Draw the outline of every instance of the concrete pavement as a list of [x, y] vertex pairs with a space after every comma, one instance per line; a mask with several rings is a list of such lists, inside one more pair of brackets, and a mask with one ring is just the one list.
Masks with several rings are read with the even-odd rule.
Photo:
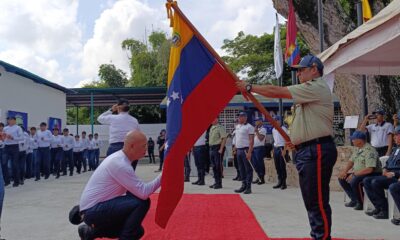
[[[78, 202], [81, 193], [91, 173], [87, 172], [83, 174], [57, 179], [42, 180], [38, 182], [27, 180], [24, 186], [16, 188], [7, 187], [6, 192], [1, 227], [1, 236], [9, 240], [68, 240], [79, 239], [77, 233], [77, 227], [72, 225], [68, 221], [68, 213], [71, 207]], [[252, 210], [260, 224], [269, 237], [309, 237], [309, 227], [306, 212], [301, 197], [299, 188], [290, 188], [286, 190], [273, 190], [271, 184], [253, 186], [253, 194], [247, 195], [240, 195]], [[331, 192], [331, 203], [333, 211], [333, 237], [363, 239], [387, 239], [393, 240], [400, 239], [400, 227], [392, 225], [388, 220], [377, 220], [366, 215], [362, 211], [357, 211], [344, 207], [344, 196], [342, 192]], [[234, 177], [234, 170], [230, 168], [225, 171], [223, 182], [224, 188], [219, 190], [209, 189], [208, 185], [212, 183], [211, 176], [206, 177], [207, 186], [196, 186], [189, 183], [185, 184], [185, 193], [227, 193], [232, 194], [234, 189], [240, 186], [239, 182], [230, 180]], [[145, 180], [149, 180], [157, 176], [154, 172], [158, 166], [143, 163], [138, 166], [137, 174]], [[193, 176], [192, 181], [197, 180]]]

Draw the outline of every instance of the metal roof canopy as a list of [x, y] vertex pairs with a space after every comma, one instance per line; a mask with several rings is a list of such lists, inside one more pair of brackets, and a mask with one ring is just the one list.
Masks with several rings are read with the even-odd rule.
[[67, 107], [78, 106], [78, 107], [85, 106], [91, 106], [91, 99], [93, 96], [93, 106], [111, 106], [116, 104], [117, 100], [123, 98], [129, 100], [130, 104], [135, 105], [156, 105], [160, 104], [163, 99], [166, 95], [166, 87], [127, 87], [125, 88], [71, 88], [66, 97]]

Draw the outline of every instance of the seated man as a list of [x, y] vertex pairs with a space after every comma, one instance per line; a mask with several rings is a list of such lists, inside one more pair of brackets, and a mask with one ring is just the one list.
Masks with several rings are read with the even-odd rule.
[[160, 186], [161, 174], [149, 183], [145, 183], [137, 177], [131, 165], [132, 162], [143, 157], [146, 153], [147, 147], [147, 141], [145, 135], [139, 131], [134, 131], [128, 133], [124, 141], [123, 149], [107, 157], [98, 167], [89, 180], [82, 194], [80, 201], [80, 214], [87, 225], [81, 225], [79, 228], [79, 236], [84, 240], [90, 240], [103, 237], [118, 238], [121, 240], [127, 240], [140, 239], [144, 234], [144, 230], [141, 224], [149, 209], [150, 205], [149, 196], [157, 190]]
[[376, 209], [366, 212], [366, 214], [372, 216], [377, 219], [388, 219], [388, 202], [385, 195], [384, 189], [388, 189], [391, 184], [397, 182], [399, 178], [400, 174], [400, 126], [395, 128], [395, 140], [397, 147], [392, 150], [392, 152], [383, 169], [383, 172], [381, 176], [368, 177], [363, 180], [364, 186], [366, 193]]
[[351, 200], [350, 202], [345, 204], [346, 207], [352, 207], [356, 210], [363, 210], [363, 202], [362, 189], [361, 184], [364, 178], [370, 176], [376, 176], [380, 175], [381, 169], [380, 162], [378, 159], [378, 153], [371, 145], [366, 142], [366, 134], [360, 131], [355, 131], [351, 137], [352, 143], [356, 147], [353, 152], [347, 165], [344, 170], [340, 173], [339, 178], [339, 182], [342, 187]]

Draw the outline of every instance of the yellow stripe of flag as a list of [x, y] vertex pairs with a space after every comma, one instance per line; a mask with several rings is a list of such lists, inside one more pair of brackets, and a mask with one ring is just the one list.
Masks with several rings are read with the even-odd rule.
[[179, 15], [174, 13], [173, 20], [172, 46], [171, 49], [169, 66], [168, 77], [168, 81], [167, 86], [169, 87], [170, 84], [177, 68], [179, 66], [181, 53], [182, 49], [186, 46], [193, 36], [193, 32], [191, 30], [187, 25], [181, 18]]
[[372, 13], [369, 2], [368, 0], [362, 0], [363, 17], [364, 21], [365, 22], [371, 19], [372, 17]]

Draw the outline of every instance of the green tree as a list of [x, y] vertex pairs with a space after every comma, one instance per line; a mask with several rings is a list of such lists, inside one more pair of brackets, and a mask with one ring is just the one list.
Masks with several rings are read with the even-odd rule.
[[170, 46], [170, 42], [167, 38], [165, 32], [154, 31], [149, 35], [149, 40], [151, 47], [149, 48], [143, 43], [134, 39], [127, 39], [123, 41], [121, 45], [124, 50], [128, 51], [128, 57], [130, 62], [131, 78], [128, 85], [136, 87], [147, 86], [166, 86], [167, 77]]
[[106, 86], [111, 87], [124, 87], [127, 85], [128, 81], [127, 76], [126, 78], [126, 73], [121, 70], [122, 69], [118, 69], [112, 64], [104, 64], [100, 65], [98, 74], [100, 79], [100, 84], [104, 82]]
[[[225, 39], [222, 48], [227, 54], [221, 58], [241, 77], [253, 83], [257, 83], [261, 84], [266, 83], [276, 83], [276, 80], [274, 70], [274, 34], [268, 34], [266, 33], [260, 36], [248, 35], [241, 31], [233, 40]], [[287, 85], [291, 84], [291, 76], [290, 69], [286, 63], [284, 63], [283, 84]], [[302, 56], [308, 53], [309, 50], [299, 35], [298, 40]], [[282, 26], [280, 30], [281, 40], [281, 45], [284, 53], [285, 48], [286, 29]]]

